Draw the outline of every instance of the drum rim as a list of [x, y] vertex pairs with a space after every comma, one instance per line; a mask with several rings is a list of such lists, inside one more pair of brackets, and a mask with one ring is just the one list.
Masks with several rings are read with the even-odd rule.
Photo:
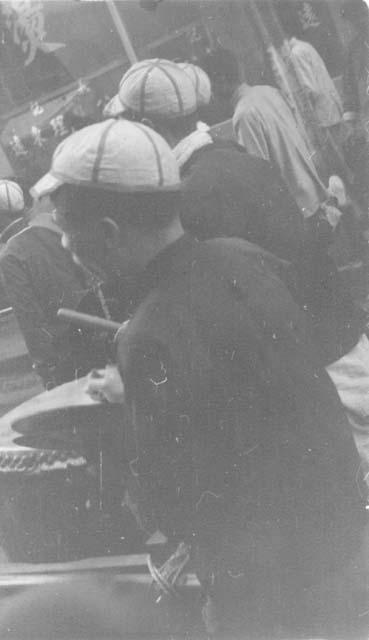
[[74, 468], [85, 468], [87, 465], [87, 460], [83, 455], [73, 451], [32, 449], [32, 448], [17, 451], [9, 447], [9, 449], [4, 449], [0, 450], [0, 474], [12, 474], [37, 475], [54, 471], [64, 471]]

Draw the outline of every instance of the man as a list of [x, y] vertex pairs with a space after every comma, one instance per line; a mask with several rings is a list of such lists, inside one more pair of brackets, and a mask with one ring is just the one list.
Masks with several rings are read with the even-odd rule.
[[[199, 110], [209, 99], [208, 85], [204, 80], [204, 72], [198, 74], [196, 101], [186, 78], [173, 62], [164, 60], [145, 60], [133, 65], [122, 78], [118, 95], [113, 100], [116, 112], [130, 118], [141, 119], [161, 133], [172, 147], [184, 178], [184, 199], [181, 221], [185, 229], [201, 240], [216, 237], [240, 237], [258, 244], [283, 259], [293, 262], [293, 269], [289, 270], [285, 280], [298, 304], [310, 313], [314, 341], [318, 348], [322, 364], [333, 366], [329, 370], [349, 415], [357, 446], [365, 467], [369, 469], [369, 449], [367, 432], [357, 427], [362, 415], [368, 416], [367, 396], [362, 387], [362, 354], [367, 347], [365, 332], [365, 315], [355, 308], [350, 292], [344, 284], [329, 253], [336, 240], [335, 230], [339, 219], [337, 209], [320, 202], [314, 214], [304, 217], [276, 171], [265, 159], [255, 157], [233, 143], [213, 138], [209, 132], [195, 129]], [[223, 105], [227, 90], [231, 91], [238, 76], [238, 68], [233, 54], [223, 49], [218, 49], [203, 58], [203, 62], [214, 80], [216, 101], [220, 92]], [[299, 174], [299, 187], [307, 199], [306, 182]], [[292, 114], [289, 110], [286, 128], [294, 127]], [[358, 363], [357, 374], [352, 375], [352, 359]], [[281, 137], [281, 149], [289, 147]], [[277, 90], [267, 87], [278, 94], [278, 100], [283, 101]], [[168, 75], [173, 79], [168, 90]], [[185, 113], [179, 109], [179, 105], [185, 105]], [[341, 375], [347, 364], [347, 376]], [[348, 361], [341, 361], [348, 353]], [[338, 361], [338, 375], [334, 365]], [[312, 174], [315, 170], [310, 162]]]
[[294, 7], [289, 0], [277, 0], [276, 5], [278, 16], [283, 32], [283, 42], [278, 49], [272, 46], [268, 48], [268, 53], [271, 59], [275, 81], [279, 89], [289, 105], [297, 121], [301, 122], [307, 133], [312, 147], [315, 152], [312, 158], [319, 174], [324, 176], [328, 179], [331, 174], [338, 172], [345, 177], [348, 171], [343, 162], [342, 149], [341, 123], [343, 110], [340, 96], [322, 58], [314, 47], [310, 43], [305, 41], [304, 32]]
[[222, 239], [199, 242], [184, 233], [180, 222], [179, 173], [172, 151], [158, 134], [141, 124], [120, 120], [109, 120], [74, 133], [56, 150], [50, 171], [32, 190], [37, 195], [54, 192], [58, 219], [68, 238], [69, 246], [89, 268], [104, 274], [134, 274], [140, 278], [136, 296], [140, 301], [126, 329], [117, 335], [118, 361], [134, 429], [125, 433], [126, 455], [143, 494], [141, 508], [147, 528], [160, 528], [173, 542], [182, 540], [190, 547], [195, 569], [203, 587], [207, 628], [217, 628], [213, 604], [226, 634], [273, 634], [285, 628], [322, 632], [354, 627], [356, 593], [337, 577], [358, 547], [364, 515], [359, 503], [355, 483], [357, 459], [338, 398], [325, 372], [320, 369], [306, 335], [306, 321], [277, 274], [284, 269], [277, 258], [242, 240]]
[[53, 205], [47, 196], [35, 202], [29, 216], [28, 226], [8, 240], [0, 254], [0, 273], [8, 303], [12, 306], [24, 338], [36, 371], [40, 376], [46, 388], [63, 383], [87, 372], [96, 361], [88, 362], [89, 350], [81, 334], [70, 329], [69, 324], [57, 318], [57, 312], [60, 307], [76, 308], [87, 292], [87, 287], [81, 270], [73, 261], [69, 253], [61, 245], [62, 232], [52, 219]]
[[[277, 170], [264, 160], [252, 156], [236, 143], [214, 137], [206, 126], [197, 127], [200, 111], [210, 99], [210, 80], [204, 71], [195, 65], [182, 66], [166, 60], [144, 60], [132, 66], [123, 77], [120, 83], [119, 93], [113, 100], [115, 115], [119, 115], [148, 124], [162, 135], [173, 149], [184, 181], [184, 204], [181, 220], [185, 229], [200, 239], [224, 236], [231, 237], [240, 237], [258, 244], [284, 259], [297, 260], [303, 244], [310, 240], [304, 221]], [[168, 90], [168, 74], [173, 80]], [[184, 105], [181, 111], [178, 105]]]
[[304, 138], [305, 132], [299, 128], [290, 109], [278, 90], [273, 87], [265, 85], [250, 86], [245, 83], [240, 86], [238, 70], [235, 65], [233, 74], [229, 73], [229, 57], [231, 53], [219, 47], [218, 49], [203, 58], [202, 64], [210, 77], [215, 97], [219, 94], [221, 100], [227, 93], [229, 102], [233, 99], [236, 103], [233, 119], [233, 126], [237, 140], [250, 154], [266, 160], [277, 166], [292, 196], [296, 201], [302, 214], [306, 219], [313, 215], [327, 198], [327, 190], [318, 175], [309, 152], [309, 142]]
[[[334, 230], [340, 214], [334, 207], [327, 207], [319, 200], [314, 214], [305, 218], [276, 170], [264, 159], [249, 154], [244, 148], [231, 142], [213, 138], [210, 132], [196, 129], [198, 110], [210, 97], [199, 73], [201, 103], [188, 85], [188, 79], [172, 61], [156, 60], [141, 61], [132, 66], [122, 78], [118, 95], [115, 99], [116, 112], [135, 119], [141, 119], [162, 134], [172, 148], [179, 164], [184, 183], [184, 203], [181, 220], [185, 229], [201, 240], [216, 237], [240, 237], [255, 243], [281, 258], [293, 262], [299, 278], [293, 282], [293, 291], [301, 307], [308, 307], [313, 317], [314, 333], [325, 364], [335, 361], [356, 344], [362, 329], [360, 320], [356, 318], [350, 296], [341, 286], [334, 265], [327, 255], [328, 247], [334, 237]], [[218, 87], [223, 70], [227, 71], [226, 88], [232, 80], [231, 70], [236, 74], [237, 63], [232, 66], [233, 54], [221, 49], [208, 55], [203, 61], [215, 77], [216, 96], [221, 89], [224, 96], [224, 86]], [[168, 91], [168, 74], [173, 79]], [[185, 112], [179, 110], [179, 105], [186, 105]]]
[[[355, 308], [350, 291], [343, 282], [331, 256], [335, 238], [334, 229], [338, 226], [339, 218], [330, 218], [330, 208], [324, 204], [327, 194], [309, 156], [302, 132], [298, 130], [291, 111], [278, 90], [270, 86], [254, 86], [242, 85], [238, 92], [238, 100], [233, 118], [234, 129], [239, 141], [249, 153], [269, 160], [279, 167], [291, 193], [295, 197], [306, 224], [316, 236], [316, 242], [303, 246], [299, 258], [294, 263], [297, 273], [296, 285], [292, 289], [295, 300], [311, 314], [315, 342], [349, 416], [358, 449], [362, 457], [364, 467], [369, 473], [369, 409], [365, 381], [368, 380], [369, 343], [366, 336], [366, 318], [363, 312]], [[206, 68], [212, 78], [213, 70], [221, 88], [213, 84], [214, 94], [220, 91], [223, 96], [227, 86], [230, 97], [236, 90], [239, 76], [222, 75], [223, 50], [219, 50], [207, 58]], [[227, 69], [229, 55], [226, 51]], [[322, 210], [326, 212], [325, 220]]]

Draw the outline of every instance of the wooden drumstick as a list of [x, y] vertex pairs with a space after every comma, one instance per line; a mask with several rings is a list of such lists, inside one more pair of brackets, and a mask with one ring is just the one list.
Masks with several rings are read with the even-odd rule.
[[97, 316], [79, 312], [71, 309], [60, 308], [57, 313], [58, 317], [74, 324], [116, 333], [122, 327], [123, 323], [120, 323]]

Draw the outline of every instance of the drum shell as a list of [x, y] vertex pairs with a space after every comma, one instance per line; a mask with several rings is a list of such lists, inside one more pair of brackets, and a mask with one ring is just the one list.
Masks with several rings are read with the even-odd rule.
[[[42, 562], [71, 560], [80, 557], [82, 553], [81, 544], [85, 524], [90, 504], [91, 483], [86, 462], [82, 456], [62, 454], [55, 452], [38, 450], [20, 451], [14, 446], [6, 451], [2, 450], [0, 454], [0, 543], [8, 560], [19, 562]], [[3, 461], [8, 463], [7, 469]]]
[[136, 522], [124, 502], [125, 489], [124, 478], [127, 416], [123, 406], [92, 403], [84, 394], [85, 381], [77, 380], [42, 394], [19, 406], [0, 420], [0, 541], [7, 556], [13, 561], [41, 562], [71, 560], [88, 556], [130, 551], [129, 540], [136, 546], [138, 537]]

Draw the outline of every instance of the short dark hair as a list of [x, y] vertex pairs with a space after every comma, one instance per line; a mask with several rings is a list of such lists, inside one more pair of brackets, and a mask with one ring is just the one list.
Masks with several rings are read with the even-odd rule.
[[180, 115], [173, 117], [165, 115], [161, 115], [146, 113], [144, 112], [140, 114], [131, 110], [126, 111], [118, 117], [132, 121], [142, 122], [146, 125], [145, 118], [149, 121], [148, 125], [165, 137], [165, 131], [169, 131], [177, 137], [184, 137], [190, 133], [196, 128], [196, 124], [200, 117], [198, 111], [192, 113], [187, 115]]
[[198, 64], [208, 75], [212, 85], [218, 86], [225, 78], [229, 84], [237, 85], [240, 81], [240, 75], [238, 61], [236, 56], [232, 51], [219, 46], [210, 52], [205, 54], [198, 59]]
[[165, 131], [168, 131], [178, 138], [183, 138], [196, 129], [196, 125], [199, 118], [199, 113], [196, 111], [190, 114], [182, 116], [180, 115], [176, 117], [159, 116], [147, 116], [152, 122], [154, 129], [159, 133], [163, 132], [165, 138]]
[[275, 5], [280, 25], [285, 35], [289, 38], [293, 36], [299, 38], [303, 38], [303, 29], [300, 21], [298, 12], [299, 6], [292, 0], [276, 0]]
[[181, 199], [181, 192], [126, 192], [109, 190], [96, 186], [64, 185], [50, 196], [54, 201], [57, 194], [64, 190], [66, 197], [67, 216], [74, 219], [78, 226], [83, 225], [88, 218], [95, 219], [106, 217], [112, 218], [117, 224], [122, 225], [140, 226], [144, 228], [164, 228], [180, 213]]

